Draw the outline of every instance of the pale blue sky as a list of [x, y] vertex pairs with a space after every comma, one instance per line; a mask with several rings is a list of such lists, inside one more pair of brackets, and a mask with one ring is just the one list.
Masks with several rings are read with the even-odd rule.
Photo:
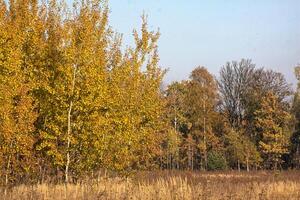
[[160, 65], [164, 68], [170, 68], [165, 79], [166, 83], [176, 80], [186, 79], [193, 68], [199, 65], [207, 67], [210, 72], [217, 76], [220, 69], [227, 61], [236, 60], [243, 58], [251, 58], [258, 66], [262, 66], [276, 70], [285, 74], [288, 81], [295, 83], [295, 79], [293, 75], [293, 69], [300, 61], [300, 0], [194, 0], [110, 0], [110, 23], [115, 30], [124, 34], [124, 44], [132, 44], [132, 28], [139, 28], [141, 23], [140, 16], [144, 12], [148, 15], [149, 27], [155, 30], [160, 28], [161, 36], [159, 43]]

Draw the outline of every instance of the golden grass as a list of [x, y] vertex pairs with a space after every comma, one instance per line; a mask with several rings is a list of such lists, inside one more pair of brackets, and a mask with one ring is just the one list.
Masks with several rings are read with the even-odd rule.
[[180, 200], [191, 199], [241, 199], [245, 200], [252, 199], [268, 199], [272, 200], [281, 199], [300, 199], [300, 184], [299, 173], [282, 173], [278, 174], [268, 173], [225, 173], [178, 172], [172, 173], [167, 172], [147, 173], [140, 173], [133, 177], [125, 179], [119, 178], [101, 178], [97, 180], [84, 181], [83, 183], [65, 185], [61, 184], [54, 185], [52, 184], [41, 184], [29, 186], [25, 185], [16, 186], [10, 189], [6, 195], [2, 193], [0, 199], [13, 199], [17, 200], [24, 199], [42, 199], [46, 200], [75, 199], [130, 199], [134, 200], [141, 199], [150, 200], [154, 199], [171, 200], [176, 199]]

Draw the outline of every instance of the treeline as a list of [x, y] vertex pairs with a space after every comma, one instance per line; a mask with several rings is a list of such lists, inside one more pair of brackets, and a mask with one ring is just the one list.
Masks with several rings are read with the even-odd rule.
[[[164, 146], [165, 152], [163, 167], [171, 169], [200, 169], [204, 170], [227, 169], [243, 169], [247, 170], [268, 169], [278, 169], [299, 168], [299, 119], [299, 101], [298, 92], [294, 93], [282, 74], [274, 71], [256, 67], [250, 60], [244, 60], [229, 62], [221, 68], [219, 78], [215, 79], [204, 67], [198, 67], [191, 72], [190, 80], [172, 83], [165, 92], [165, 98], [167, 102], [167, 117], [173, 126], [174, 131], [168, 135], [167, 140]], [[296, 74], [299, 79], [299, 68], [296, 68]]]
[[[300, 158], [299, 135], [300, 101], [297, 93], [293, 93], [282, 74], [254, 66], [250, 60], [228, 63], [222, 68], [218, 81], [203, 67], [198, 67], [191, 73], [190, 80], [173, 83], [163, 90], [162, 83], [165, 72], [158, 65], [159, 59], [157, 45], [159, 33], [148, 30], [146, 17], [142, 17], [142, 26], [140, 31], [133, 30], [134, 45], [124, 49], [121, 35], [113, 31], [109, 24], [109, 10], [106, 2], [100, 0], [75, 2], [71, 10], [63, 1], [52, 0], [48, 2], [32, 0], [0, 0], [0, 162], [1, 184], [6, 185], [21, 182], [43, 182], [53, 177], [70, 182], [103, 169], [120, 172], [149, 169], [195, 169], [209, 170], [230, 168], [235, 169], [269, 169], [299, 167]], [[296, 76], [300, 81], [300, 73], [297, 69]]]

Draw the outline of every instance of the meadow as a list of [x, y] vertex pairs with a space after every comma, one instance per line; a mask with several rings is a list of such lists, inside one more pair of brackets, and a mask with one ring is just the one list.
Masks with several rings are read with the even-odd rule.
[[223, 172], [198, 172], [158, 171], [151, 172], [139, 172], [127, 178], [102, 176], [83, 180], [75, 184], [50, 184], [43, 183], [35, 185], [21, 185], [13, 187], [7, 190], [5, 195], [5, 189], [1, 190], [1, 195], [2, 199], [22, 200], [25, 199], [43, 200], [78, 199], [85, 199], [89, 200], [96, 199], [150, 199], [164, 199], [162, 200], [175, 199], [181, 200], [188, 199], [205, 199], [209, 200], [226, 199], [268, 199], [272, 200], [287, 199], [300, 199], [300, 172], [296, 171], [274, 172], [276, 171], [240, 172], [233, 171]]

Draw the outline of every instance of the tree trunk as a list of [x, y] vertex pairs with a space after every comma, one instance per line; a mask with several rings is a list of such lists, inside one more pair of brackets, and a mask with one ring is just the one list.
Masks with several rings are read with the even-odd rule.
[[5, 192], [4, 190], [5, 197], [7, 194], [7, 187], [9, 182], [9, 178], [10, 166], [10, 162], [11, 156], [9, 155], [7, 166], [5, 177]]
[[176, 109], [175, 111], [175, 115], [174, 122], [174, 127], [176, 133], [177, 131], [177, 122]]
[[207, 161], [208, 163], [207, 158], [207, 149], [206, 138], [204, 135], [204, 142], [205, 146], [204, 155], [204, 169], [207, 170]]
[[66, 154], [67, 159], [65, 169], [65, 182], [67, 183], [69, 182], [69, 178], [68, 173], [69, 173], [70, 157], [70, 150], [69, 152], [70, 147], [70, 143], [71, 127], [71, 115], [73, 103], [71, 100], [69, 107], [68, 116], [68, 121], [67, 138], [67, 156]]
[[[11, 153], [9, 153], [7, 164], [5, 176], [5, 189], [4, 194], [7, 195], [7, 188], [9, 181], [9, 177], [11, 162]], [[13, 139], [10, 144], [10, 149], [8, 150], [11, 150], [13, 146]]]
[[69, 181], [69, 174], [70, 156], [70, 148], [71, 136], [72, 130], [71, 123], [71, 119], [73, 104], [73, 99], [75, 86], [76, 78], [77, 69], [77, 65], [74, 65], [73, 73], [73, 77], [71, 91], [71, 97], [69, 105], [67, 120], [67, 151], [66, 158], [65, 175], [65, 182], [68, 183]]
[[203, 136], [204, 140], [205, 149], [204, 152], [204, 163], [205, 167], [204, 165], [205, 170], [207, 170], [207, 151], [206, 136], [206, 100], [205, 98], [203, 102], [204, 104], [204, 115], [203, 122], [203, 126], [204, 138]]
[[277, 159], [274, 164], [274, 170], [277, 170], [278, 166], [278, 164]]
[[248, 172], [250, 171], [249, 162], [249, 156], [250, 158], [249, 152], [247, 152], [246, 163], [247, 167], [246, 165], [247, 169], [247, 173]]
[[247, 156], [246, 160], [246, 164], [247, 172], [251, 171], [249, 169], [249, 158]]
[[296, 168], [299, 169], [300, 167], [300, 157], [299, 144], [297, 144], [296, 158], [296, 166], [297, 164]]
[[180, 167], [179, 166], [179, 153], [176, 160], [176, 167], [178, 171]]
[[194, 169], [194, 152], [192, 147], [191, 151], [192, 149], [191, 160], [192, 158], [191, 162], [192, 160], [191, 164], [192, 172]]

